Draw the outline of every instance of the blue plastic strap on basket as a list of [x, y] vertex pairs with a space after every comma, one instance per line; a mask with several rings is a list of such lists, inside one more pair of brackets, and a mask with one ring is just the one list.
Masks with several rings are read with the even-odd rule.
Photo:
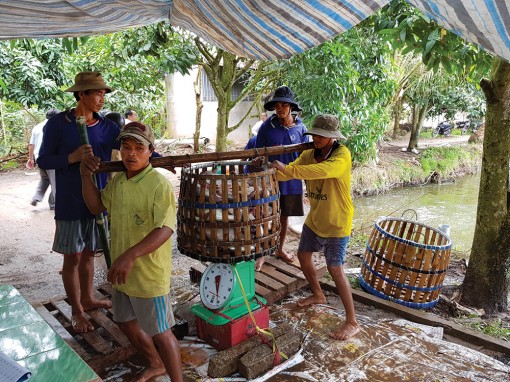
[[447, 267], [446, 269], [438, 270], [427, 270], [429, 271], [417, 269], [405, 266], [385, 258], [382, 256], [378, 254], [371, 248], [369, 244], [367, 244], [366, 249], [373, 255], [384, 262], [401, 269], [418, 273], [422, 274], [439, 275], [447, 271]]
[[416, 247], [428, 249], [435, 249], [444, 250], [451, 249], [451, 242], [447, 245], [442, 246], [438, 245], [431, 245], [418, 243], [411, 240], [404, 239], [400, 237], [390, 234], [379, 225], [379, 222], [376, 222], [375, 226], [376, 230], [380, 232], [383, 235], [391, 239], [404, 244], [410, 244]]
[[397, 303], [411, 308], [418, 309], [426, 309], [431, 308], [435, 306], [439, 300], [439, 297], [435, 300], [429, 302], [423, 303], [410, 302], [388, 296], [369, 285], [363, 278], [360, 274], [359, 280], [361, 285], [363, 289], [374, 295], [383, 299]]
[[428, 288], [417, 287], [400, 283], [390, 279], [382, 275], [381, 273], [377, 272], [370, 267], [366, 262], [364, 258], [362, 258], [362, 261], [366, 268], [367, 269], [373, 274], [379, 278], [391, 284], [403, 289], [409, 289], [418, 291], [429, 292], [434, 291], [441, 288], [442, 284], [439, 285], [434, 287]]
[[245, 202], [225, 203], [199, 203], [191, 201], [187, 201], [179, 200], [179, 206], [186, 208], [205, 209], [223, 209], [236, 208], [256, 206], [259, 205], [275, 201], [280, 197], [278, 193], [268, 197], [259, 199], [244, 201]]

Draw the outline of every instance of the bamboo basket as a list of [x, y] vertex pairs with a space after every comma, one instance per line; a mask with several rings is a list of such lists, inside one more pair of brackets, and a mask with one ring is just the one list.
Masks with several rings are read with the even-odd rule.
[[177, 243], [179, 251], [188, 256], [202, 261], [235, 263], [273, 254], [279, 246], [280, 221], [279, 191], [275, 168], [253, 173], [244, 174], [244, 166], [249, 162], [233, 161], [205, 163], [182, 168], [177, 218]]
[[437, 303], [442, 285], [449, 263], [451, 247], [451, 239], [439, 230], [417, 222], [399, 218], [389, 218], [385, 217], [376, 221], [365, 251], [360, 274], [360, 284], [366, 291], [377, 296], [412, 308], [425, 309], [431, 308]]

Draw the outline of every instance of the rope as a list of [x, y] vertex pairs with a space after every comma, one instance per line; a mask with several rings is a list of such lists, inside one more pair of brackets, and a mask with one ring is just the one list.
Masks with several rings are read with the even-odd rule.
[[[273, 361], [274, 366], [280, 363], [281, 357], [287, 360], [288, 356], [278, 350], [275, 337], [270, 328], [261, 329], [257, 324], [250, 306], [245, 290], [238, 272], [237, 267], [234, 267], [237, 279], [239, 283], [240, 287], [248, 312], [253, 323], [255, 329], [261, 339], [263, 343], [270, 347], [274, 356]], [[264, 334], [268, 336], [272, 339], [271, 344], [269, 341], [264, 335]]]

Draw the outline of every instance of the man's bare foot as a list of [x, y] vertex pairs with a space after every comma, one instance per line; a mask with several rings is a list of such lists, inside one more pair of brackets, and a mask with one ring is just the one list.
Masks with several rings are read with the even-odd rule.
[[288, 253], [283, 250], [281, 250], [276, 253], [276, 257], [287, 263], [293, 263], [295, 259], [295, 255], [291, 253], [291, 254]]
[[75, 332], [79, 333], [83, 333], [91, 331], [95, 330], [94, 329], [94, 327], [88, 319], [82, 314], [76, 314], [71, 316], [71, 323], [73, 328]]
[[84, 311], [97, 309], [102, 308], [107, 309], [112, 307], [112, 304], [110, 300], [105, 300], [89, 299], [91, 300], [82, 301], [81, 303], [84, 310]]
[[327, 303], [327, 301], [324, 295], [323, 295], [319, 297], [312, 295], [298, 301], [297, 305], [300, 307], [305, 307], [316, 304], [323, 304]]
[[136, 381], [139, 382], [145, 382], [157, 376], [162, 375], [166, 373], [166, 371], [165, 367], [157, 367], [159, 368], [153, 367], [149, 367], [149, 368], [143, 371], [140, 376]]
[[265, 257], [259, 257], [255, 262], [255, 271], [259, 272], [260, 270], [261, 272], [262, 267], [265, 262]]
[[338, 330], [330, 334], [331, 338], [343, 341], [348, 339], [354, 336], [361, 330], [360, 326], [356, 323], [352, 323], [346, 321]]

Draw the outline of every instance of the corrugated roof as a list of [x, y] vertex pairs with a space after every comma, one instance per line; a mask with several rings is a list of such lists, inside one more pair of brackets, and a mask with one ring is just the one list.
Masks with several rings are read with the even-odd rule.
[[[108, 1], [86, 0], [0, 0], [0, 39], [78, 36], [116, 32], [126, 28], [151, 24], [163, 20], [169, 20], [172, 25], [183, 27], [213, 44], [238, 55], [258, 59], [272, 59], [288, 57], [326, 41], [354, 26], [387, 4], [389, 0], [172, 0], [118, 0]], [[473, 0], [469, 1], [453, 0], [407, 0], [443, 26], [469, 41], [479, 45], [488, 51], [510, 61], [510, 38], [508, 30], [510, 23], [509, 1], [501, 0]]]

